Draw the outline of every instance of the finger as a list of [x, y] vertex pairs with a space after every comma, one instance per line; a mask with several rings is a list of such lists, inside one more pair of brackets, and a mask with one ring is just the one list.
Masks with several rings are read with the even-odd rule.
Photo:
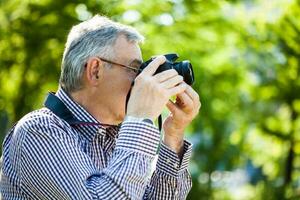
[[156, 57], [153, 61], [149, 63], [147, 67], [140, 73], [142, 74], [153, 75], [160, 65], [162, 65], [166, 60], [165, 56], [160, 56]]
[[171, 78], [179, 74], [177, 72], [175, 69], [170, 69], [165, 71], [164, 71], [155, 75], [154, 77], [158, 82], [162, 82]]
[[176, 95], [185, 91], [187, 87], [187, 86], [188, 85], [183, 82], [178, 85], [174, 87], [169, 89], [168, 92], [169, 92], [169, 96], [171, 96]]
[[188, 95], [186, 95], [188, 94], [184, 92], [182, 93], [181, 93], [177, 95], [176, 104], [185, 111], [190, 112], [188, 111], [192, 111], [195, 107], [194, 108], [194, 103], [190, 96]]
[[198, 94], [192, 87], [188, 85], [186, 90], [185, 93], [190, 96], [193, 101], [195, 105], [195, 106], [200, 108], [201, 104], [200, 102], [200, 98]]
[[183, 82], [183, 77], [179, 75], [176, 76], [171, 78], [161, 83], [161, 84], [163, 87], [168, 89], [173, 87], [177, 85], [178, 85], [178, 84]]

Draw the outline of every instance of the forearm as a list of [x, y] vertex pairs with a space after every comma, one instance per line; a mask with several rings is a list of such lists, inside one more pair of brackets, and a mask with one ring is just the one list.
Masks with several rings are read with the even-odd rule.
[[153, 158], [139, 153], [127, 151], [116, 150], [113, 157], [111, 161], [112, 165], [107, 167], [100, 175], [95, 174], [87, 179], [86, 186], [93, 197], [93, 199], [141, 199], [146, 189], [147, 182], [147, 178], [150, 171], [150, 164]]
[[151, 181], [147, 188], [146, 192], [143, 199], [185, 199], [192, 186], [191, 176], [187, 170], [192, 148], [191, 149], [191, 144], [185, 141], [184, 144], [184, 151], [182, 160], [180, 160], [175, 152], [164, 144], [162, 144], [156, 168], [156, 170], [152, 176]]
[[[123, 198], [123, 196], [131, 199], [141, 199], [145, 191], [150, 170], [151, 163], [154, 157], [159, 141], [159, 132], [155, 126], [144, 122], [124, 122], [120, 130], [114, 153], [107, 167], [103, 172], [105, 179], [100, 181], [96, 178], [92, 179], [89, 185], [97, 185], [94, 189], [94, 193], [97, 194], [100, 199], [104, 197], [107, 199], [107, 196], [102, 196], [107, 194], [103, 193], [103, 188], [116, 188], [108, 194], [112, 195], [119, 192]], [[108, 199], [121, 199], [120, 197], [116, 198], [110, 195]]]

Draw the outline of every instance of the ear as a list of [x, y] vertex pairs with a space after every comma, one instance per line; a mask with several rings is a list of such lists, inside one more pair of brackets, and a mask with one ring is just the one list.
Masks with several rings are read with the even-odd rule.
[[96, 57], [92, 57], [90, 58], [89, 58], [86, 64], [85, 69], [86, 67], [85, 77], [88, 83], [93, 86], [98, 85], [99, 82], [102, 77], [103, 73], [103, 62], [99, 59]]

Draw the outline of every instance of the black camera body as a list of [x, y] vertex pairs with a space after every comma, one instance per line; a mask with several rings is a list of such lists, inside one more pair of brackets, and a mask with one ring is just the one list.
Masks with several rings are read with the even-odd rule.
[[[191, 63], [187, 60], [180, 62], [175, 62], [175, 60], [179, 57], [178, 55], [173, 53], [174, 54], [168, 54], [164, 55], [166, 58], [166, 62], [158, 67], [158, 68], [155, 73], [156, 74], [166, 70], [173, 69], [175, 69], [178, 73], [179, 75], [183, 76], [184, 81], [189, 85], [192, 85], [194, 81], [194, 74]], [[142, 64], [140, 67], [140, 72], [145, 68], [146, 68], [149, 63], [153, 61], [154, 58], [152, 58], [148, 60], [142, 63]]]

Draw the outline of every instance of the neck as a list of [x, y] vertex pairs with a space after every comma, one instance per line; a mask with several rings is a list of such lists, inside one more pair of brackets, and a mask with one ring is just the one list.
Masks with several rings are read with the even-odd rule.
[[75, 101], [79, 104], [85, 109], [99, 122], [105, 124], [116, 125], [120, 124], [123, 120], [121, 116], [113, 109], [117, 106], [115, 106], [113, 101], [109, 100], [109, 98], [102, 96], [102, 99], [99, 94], [97, 95], [93, 95], [86, 91], [82, 90], [80, 90], [80, 91], [72, 93], [70, 95], [74, 101]]

